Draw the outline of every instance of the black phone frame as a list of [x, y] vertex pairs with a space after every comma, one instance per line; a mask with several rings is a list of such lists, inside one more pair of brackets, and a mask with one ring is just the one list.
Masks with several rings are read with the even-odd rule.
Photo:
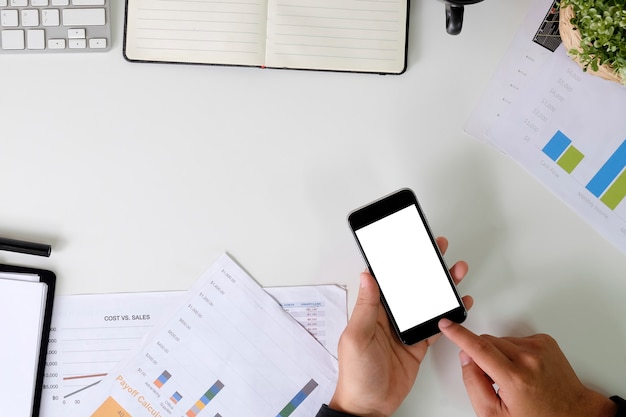
[[414, 344], [440, 332], [438, 325], [439, 320], [445, 318], [461, 324], [467, 317], [467, 311], [457, 290], [451, 275], [437, 244], [426, 218], [413, 191], [408, 188], [403, 188], [353, 211], [348, 216], [348, 222], [359, 249], [372, 276], [377, 280], [375, 273], [370, 264], [357, 236], [356, 231], [410, 206], [415, 206], [441, 264], [443, 269], [457, 300], [459, 307], [453, 309], [404, 331], [400, 330], [382, 291], [380, 291], [380, 297], [390, 322], [401, 342], [408, 345]]

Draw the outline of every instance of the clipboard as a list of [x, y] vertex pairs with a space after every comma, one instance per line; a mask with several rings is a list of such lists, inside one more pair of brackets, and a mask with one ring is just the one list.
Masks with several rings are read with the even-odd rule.
[[[3, 370], [3, 376], [0, 380], [0, 391], [9, 399], [8, 406], [9, 410], [15, 409], [16, 412], [9, 415], [38, 417], [40, 408], [47, 351], [54, 299], [56, 276], [52, 271], [26, 267], [0, 264], [0, 330], [6, 337], [0, 347], [0, 365]], [[8, 351], [11, 355], [4, 355]]]

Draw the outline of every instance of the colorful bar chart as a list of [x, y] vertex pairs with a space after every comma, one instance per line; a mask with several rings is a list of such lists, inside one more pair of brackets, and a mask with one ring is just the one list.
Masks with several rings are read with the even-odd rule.
[[626, 139], [609, 158], [587, 185], [586, 189], [601, 200], [605, 205], [614, 210], [626, 195], [626, 171], [623, 170], [626, 166]]
[[183, 398], [181, 394], [176, 391], [170, 398], [170, 402], [171, 401], [175, 404], [176, 404]]
[[276, 417], [287, 417], [291, 415], [295, 410], [311, 393], [318, 385], [315, 380], [311, 379], [293, 398], [280, 412]]
[[171, 378], [171, 374], [166, 370], [164, 370], [162, 374], [154, 381], [154, 385], [160, 388]]
[[209, 402], [220, 392], [224, 385], [221, 381], [217, 380], [209, 389], [194, 405], [186, 414], [187, 417], [195, 417], [198, 413], [204, 409]]
[[542, 150], [542, 151], [568, 173], [571, 173], [582, 160], [584, 156], [580, 151], [571, 144], [572, 141], [564, 134], [559, 129]]
[[[231, 258], [225, 252], [209, 268], [176, 305], [168, 309], [172, 315], [151, 331], [143, 344], [123, 366], [116, 369], [80, 408], [80, 416], [92, 416], [107, 395], [135, 417], [214, 417], [219, 413], [225, 417], [269, 416], [274, 417], [307, 382], [313, 380], [292, 402], [291, 407], [298, 407], [289, 417], [315, 415], [321, 405], [332, 397], [337, 377], [337, 360], [296, 321], [286, 313], [274, 297], [269, 294]], [[121, 416], [102, 412], [97, 417]]]
[[[626, 139], [621, 144], [611, 155], [597, 172], [586, 185], [585, 188], [595, 196], [611, 210], [615, 210], [619, 204], [623, 201], [626, 196]], [[562, 131], [557, 131], [544, 147], [541, 151], [567, 172], [571, 174], [572, 172], [584, 158], [584, 154], [572, 145], [572, 141]]]

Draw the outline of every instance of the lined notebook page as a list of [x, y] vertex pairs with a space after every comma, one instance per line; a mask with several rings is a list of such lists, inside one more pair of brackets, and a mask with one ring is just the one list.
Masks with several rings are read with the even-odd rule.
[[265, 0], [128, 0], [125, 54], [128, 59], [154, 61], [227, 64], [232, 65], [250, 65], [261, 66], [264, 62], [267, 8]]
[[399, 73], [404, 70], [405, 60], [407, 13], [407, 0], [269, 0], [268, 15], [267, 66], [276, 67], [343, 70], [389, 73]]

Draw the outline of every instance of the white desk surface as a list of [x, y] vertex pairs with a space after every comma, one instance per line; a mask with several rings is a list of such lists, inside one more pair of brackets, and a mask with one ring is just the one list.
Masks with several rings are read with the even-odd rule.
[[[58, 294], [187, 289], [222, 251], [229, 251], [263, 286], [335, 283], [348, 285], [350, 311], [354, 303], [363, 263], [345, 221], [348, 211], [404, 185], [415, 189], [435, 232], [450, 238], [449, 263], [461, 258], [470, 262], [470, 274], [459, 290], [474, 295], [476, 302], [467, 324], [473, 330], [501, 335], [546, 332], [555, 336], [583, 380], [607, 394], [625, 394], [626, 356], [626, 257], [509, 158], [464, 133], [463, 126], [524, 16], [531, 0], [489, 0], [466, 8], [463, 33], [455, 38], [444, 33], [444, 6], [435, 0], [421, 0], [411, 5], [408, 71], [401, 76], [387, 76], [248, 68], [128, 63], [122, 57], [123, 2], [113, 4], [113, 49], [105, 54], [0, 56], [0, 130], [0, 235], [53, 243], [53, 253], [49, 260], [2, 252], [0, 261], [51, 268], [58, 274]], [[473, 416], [463, 388], [456, 348], [443, 340], [429, 353], [414, 389], [396, 416]]]

